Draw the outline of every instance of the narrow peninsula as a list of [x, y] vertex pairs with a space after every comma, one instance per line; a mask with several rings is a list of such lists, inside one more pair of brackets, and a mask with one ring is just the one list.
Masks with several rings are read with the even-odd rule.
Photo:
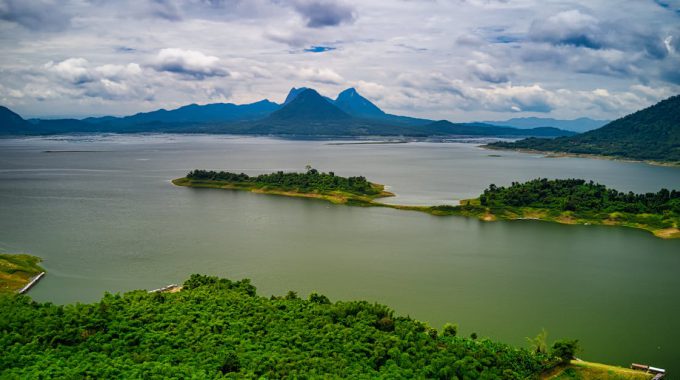
[[399, 205], [380, 203], [378, 199], [395, 195], [385, 190], [384, 185], [369, 182], [365, 177], [337, 177], [333, 172], [323, 173], [308, 166], [306, 173], [285, 173], [281, 171], [252, 177], [245, 174], [199, 170], [190, 171], [185, 177], [172, 180], [173, 184], [180, 186], [241, 190], [267, 194], [321, 199], [337, 204], [394, 208], [394, 209], [418, 211], [440, 216], [453, 215], [476, 217], [484, 221], [507, 220], [540, 220], [568, 224], [622, 226], [646, 230], [661, 238], [680, 238], [680, 191], [663, 189], [656, 193], [637, 194], [620, 192], [603, 185], [579, 179], [537, 179], [522, 183], [514, 182], [510, 187], [499, 187], [492, 184], [477, 198], [460, 201], [460, 205], [420, 206]]
[[0, 294], [5, 293], [15, 293], [19, 291], [31, 282], [37, 276], [46, 271], [38, 265], [43, 260], [38, 257], [25, 254], [0, 254]]
[[374, 205], [373, 201], [378, 198], [393, 196], [390, 192], [385, 191], [383, 185], [368, 182], [365, 177], [343, 177], [337, 176], [332, 172], [324, 173], [308, 167], [306, 173], [287, 173], [282, 171], [252, 177], [242, 173], [221, 172], [200, 170], [194, 170], [188, 173], [186, 177], [173, 180], [172, 183], [179, 186], [241, 190], [267, 194], [322, 199], [337, 204]]

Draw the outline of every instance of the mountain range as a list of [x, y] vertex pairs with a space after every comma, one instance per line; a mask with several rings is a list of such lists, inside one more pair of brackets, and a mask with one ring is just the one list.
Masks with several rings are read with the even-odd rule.
[[545, 137], [568, 136], [576, 133], [551, 127], [523, 129], [480, 123], [453, 123], [446, 121], [438, 121], [388, 114], [360, 94], [353, 88], [345, 89], [334, 99], [322, 96], [312, 88], [292, 88], [283, 104], [278, 104], [265, 99], [254, 103], [246, 104], [219, 103], [203, 105], [192, 104], [172, 110], [163, 109], [122, 117], [106, 116], [79, 120], [73, 119], [50, 120], [38, 119], [24, 120], [19, 115], [4, 107], [0, 108], [0, 134], [9, 135], [46, 134], [89, 132], [133, 133], [137, 132], [259, 134], [312, 136], [457, 136], [503, 136], [510, 137], [533, 136]]
[[525, 117], [523, 118], [514, 118], [503, 121], [486, 121], [482, 123], [485, 123], [500, 126], [504, 126], [523, 129], [527, 128], [550, 127], [581, 133], [602, 127], [610, 121], [606, 120], [599, 120], [583, 117], [571, 120], [561, 120], [550, 118]]
[[529, 138], [514, 142], [500, 142], [489, 144], [490, 147], [508, 149], [525, 149], [541, 151], [599, 155], [630, 159], [658, 161], [680, 163], [680, 95], [676, 95], [649, 107], [613, 121], [600, 128], [577, 135], [552, 139], [534, 138]]

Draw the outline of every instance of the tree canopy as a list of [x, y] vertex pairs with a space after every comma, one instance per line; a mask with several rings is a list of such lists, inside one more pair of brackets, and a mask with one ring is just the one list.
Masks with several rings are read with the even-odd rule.
[[106, 294], [98, 303], [61, 306], [34, 302], [27, 296], [0, 296], [0, 346], [4, 348], [0, 360], [0, 378], [243, 378], [321, 377], [364, 378], [518, 379], [532, 378], [547, 368], [555, 365], [560, 360], [551, 354], [537, 353], [488, 340], [458, 337], [451, 326], [442, 334], [422, 323], [407, 317], [396, 316], [388, 307], [363, 301], [330, 302], [327, 297], [314, 293], [306, 301], [291, 291], [287, 296], [266, 298], [257, 295], [255, 287], [247, 280], [235, 281], [193, 274], [184, 284], [183, 290], [173, 293], [135, 291], [124, 294]]
[[555, 209], [564, 211], [607, 212], [623, 212], [637, 214], [647, 213], [654, 214], [672, 213], [680, 215], [680, 191], [663, 189], [655, 193], [636, 194], [632, 192], [621, 192], [593, 182], [580, 179], [561, 179], [549, 180], [544, 178], [532, 180], [524, 183], [513, 182], [510, 187], [498, 187], [492, 184], [486, 189], [480, 197], [480, 202], [483, 206], [496, 207], [510, 206]]
[[299, 173], [278, 171], [274, 173], [255, 176], [249, 176], [243, 173], [238, 174], [224, 171], [218, 171], [194, 170], [188, 173], [186, 178], [193, 180], [221, 181], [233, 184], [240, 184], [253, 185], [261, 187], [273, 187], [278, 189], [293, 190], [304, 192], [319, 191], [317, 192], [336, 191], [342, 191], [360, 195], [376, 195], [380, 193], [365, 177], [361, 176], [345, 177], [337, 176], [332, 172], [326, 173], [320, 172], [313, 168], [309, 167], [305, 173]]

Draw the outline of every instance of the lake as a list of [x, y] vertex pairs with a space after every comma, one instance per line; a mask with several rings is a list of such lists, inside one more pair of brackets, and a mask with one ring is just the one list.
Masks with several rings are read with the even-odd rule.
[[364, 299], [389, 305], [397, 311], [441, 328], [445, 322], [459, 323], [461, 334], [476, 334], [525, 347], [525, 337], [534, 336], [545, 327], [550, 339], [579, 338], [584, 348], [581, 358], [627, 366], [636, 361], [680, 372], [680, 240], [662, 240], [645, 231], [617, 227], [570, 226], [534, 221], [486, 222], [460, 217], [438, 217], [418, 212], [341, 206], [323, 202], [222, 190], [175, 187], [169, 182], [195, 168], [236, 171], [254, 174], [276, 171], [303, 171], [306, 164], [344, 176], [361, 175], [386, 186], [398, 196], [384, 201], [410, 205], [449, 204], [477, 195], [490, 184], [503, 185], [539, 177], [591, 179], [622, 191], [657, 191], [662, 187], [680, 189], [680, 169], [616, 161], [578, 158], [545, 158], [539, 155], [484, 150], [471, 143], [331, 144], [327, 141], [297, 141], [268, 138], [199, 135], [101, 135], [0, 139], [0, 251], [41, 256], [49, 273], [29, 294], [36, 300], [63, 303], [96, 301], [103, 293], [156, 288], [185, 280], [191, 273], [205, 273], [234, 279], [251, 278], [261, 295], [320, 292], [335, 300]]

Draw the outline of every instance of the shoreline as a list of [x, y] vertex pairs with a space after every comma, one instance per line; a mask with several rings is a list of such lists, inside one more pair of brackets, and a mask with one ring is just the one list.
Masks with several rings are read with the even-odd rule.
[[420, 206], [389, 204], [376, 201], [378, 199], [394, 196], [394, 194], [384, 190], [384, 185], [371, 183], [375, 188], [380, 190], [380, 193], [374, 196], [364, 196], [342, 192], [316, 193], [303, 193], [289, 190], [260, 188], [256, 186], [240, 186], [236, 184], [220, 181], [193, 181], [184, 177], [171, 180], [172, 184], [176, 186], [200, 188], [210, 188], [253, 192], [254, 193], [325, 200], [334, 204], [342, 204], [351, 206], [392, 208], [398, 210], [423, 212], [435, 216], [453, 216], [474, 217], [482, 221], [489, 222], [501, 220], [507, 221], [522, 220], [532, 220], [571, 225], [595, 225], [633, 228], [648, 231], [658, 238], [665, 239], [671, 239], [680, 238], [680, 228], [676, 227], [664, 228], [654, 228], [645, 224], [628, 222], [615, 218], [595, 219], [580, 217], [570, 212], [560, 212], [557, 216], [548, 209], [525, 208], [517, 209], [512, 208], [492, 209], [479, 205], [479, 199], [462, 200], [460, 205]]
[[680, 162], [669, 162], [650, 160], [643, 160], [621, 157], [604, 155], [580, 153], [574, 153], [555, 151], [545, 151], [523, 148], [508, 148], [492, 146], [487, 144], [478, 146], [484, 149], [495, 151], [508, 151], [531, 154], [540, 154], [544, 156], [543, 158], [583, 158], [616, 161], [630, 163], [642, 163], [650, 165], [657, 166], [680, 168]]
[[0, 294], [16, 293], [17, 294], [24, 294], [34, 286], [46, 273], [45, 269], [38, 264], [43, 261], [42, 258], [26, 254], [10, 254], [2, 253], [0, 256]]
[[44, 272], [41, 272], [37, 275], [32, 278], [28, 284], [27, 284], [17, 292], [20, 294], [24, 294], [28, 292], [32, 287], [36, 285], [39, 280], [47, 273], [43, 271]]

